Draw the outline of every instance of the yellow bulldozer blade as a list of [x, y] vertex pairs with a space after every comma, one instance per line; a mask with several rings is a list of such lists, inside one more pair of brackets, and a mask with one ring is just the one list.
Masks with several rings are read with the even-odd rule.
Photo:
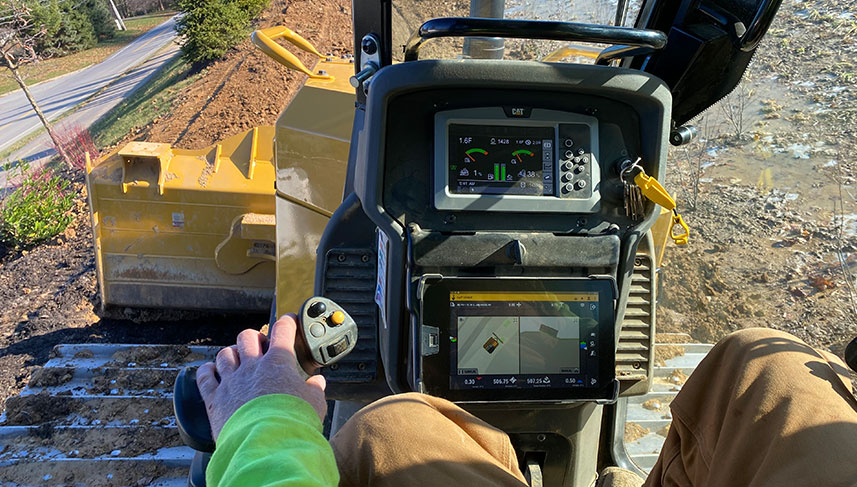
[[272, 161], [274, 127], [258, 127], [203, 150], [176, 149], [167, 144], [132, 142], [102, 158], [97, 165], [87, 164], [87, 183], [95, 242], [97, 271], [103, 306], [236, 310], [270, 310], [275, 280], [275, 171]]

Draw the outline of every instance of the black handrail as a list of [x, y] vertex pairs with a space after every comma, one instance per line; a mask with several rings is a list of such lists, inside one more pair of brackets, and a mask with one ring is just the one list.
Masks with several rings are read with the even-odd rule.
[[518, 38], [617, 44], [650, 48], [657, 50], [665, 46], [667, 38], [663, 32], [633, 28], [551, 21], [497, 19], [466, 17], [448, 17], [428, 20], [411, 36], [405, 47], [404, 61], [414, 61], [418, 59], [420, 46], [429, 39], [447, 37], [485, 37]]
[[742, 51], [749, 52], [756, 48], [759, 43], [772, 22], [774, 17], [777, 12], [782, 0], [765, 0], [762, 5], [758, 8], [754, 17], [740, 41], [740, 47]]

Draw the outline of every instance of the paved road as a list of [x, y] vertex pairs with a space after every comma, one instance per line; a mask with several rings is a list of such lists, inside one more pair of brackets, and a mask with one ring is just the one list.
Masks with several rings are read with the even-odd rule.
[[[31, 87], [31, 91], [48, 119], [53, 120], [68, 110], [73, 108], [109, 84], [125, 72], [143, 62], [176, 38], [174, 17], [147, 32], [100, 63], [74, 73]], [[21, 90], [0, 97], [0, 151], [42, 125]]]

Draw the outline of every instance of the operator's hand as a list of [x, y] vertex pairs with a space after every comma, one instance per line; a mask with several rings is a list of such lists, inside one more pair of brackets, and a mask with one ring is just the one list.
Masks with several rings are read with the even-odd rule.
[[326, 384], [324, 377], [318, 374], [304, 381], [297, 369], [298, 365], [295, 353], [296, 320], [294, 315], [285, 315], [274, 324], [270, 332], [270, 340], [258, 331], [249, 329], [241, 332], [238, 336], [236, 345], [222, 349], [216, 356], [216, 363], [209, 362], [199, 368], [197, 374], [197, 384], [205, 404], [213, 436], [216, 441], [222, 428], [230, 417], [244, 404], [257, 397], [269, 394], [283, 393], [299, 397], [307, 401], [316, 411], [323, 422], [327, 408], [324, 392]]

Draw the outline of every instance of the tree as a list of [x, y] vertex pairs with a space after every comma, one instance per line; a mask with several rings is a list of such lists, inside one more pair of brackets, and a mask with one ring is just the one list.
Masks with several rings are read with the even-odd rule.
[[178, 0], [177, 6], [184, 14], [177, 22], [176, 30], [182, 39], [181, 46], [185, 58], [192, 63], [202, 65], [221, 57], [232, 47], [248, 37], [252, 19], [263, 11], [270, 0]]
[[32, 30], [32, 16], [29, 7], [20, 0], [0, 0], [0, 63], [9, 69], [13, 77], [21, 88], [52, 140], [58, 153], [69, 167], [73, 167], [72, 163], [54, 131], [23, 79], [19, 70], [19, 66], [38, 61], [39, 57], [34, 48], [39, 37], [44, 34], [44, 29]]

